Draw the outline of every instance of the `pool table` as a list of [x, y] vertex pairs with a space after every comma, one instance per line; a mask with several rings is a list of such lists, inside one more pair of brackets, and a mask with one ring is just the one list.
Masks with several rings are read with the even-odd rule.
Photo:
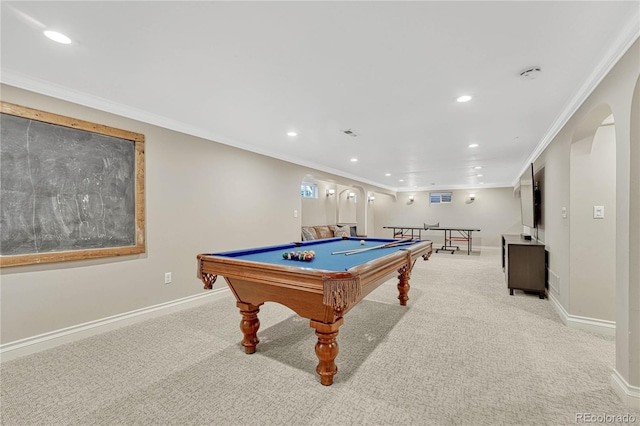
[[[310, 326], [314, 328], [318, 339], [315, 350], [319, 363], [316, 369], [322, 384], [328, 386], [333, 383], [333, 377], [337, 372], [335, 361], [338, 351], [337, 335], [345, 314], [368, 294], [398, 272], [399, 303], [405, 307], [408, 299], [410, 273], [418, 257], [428, 260], [432, 252], [431, 241], [363, 238], [349, 238], [343, 237], [210, 254], [198, 254], [197, 259], [197, 276], [203, 281], [205, 289], [211, 289], [218, 275], [223, 276], [236, 299], [241, 316], [240, 328], [244, 336], [242, 344], [247, 354], [253, 354], [259, 341], [257, 335], [260, 324], [258, 317], [260, 306], [269, 301], [285, 305], [302, 317], [310, 319]], [[283, 252], [306, 251], [315, 251], [315, 257], [309, 261], [283, 259]], [[351, 253], [335, 253], [356, 250]]]

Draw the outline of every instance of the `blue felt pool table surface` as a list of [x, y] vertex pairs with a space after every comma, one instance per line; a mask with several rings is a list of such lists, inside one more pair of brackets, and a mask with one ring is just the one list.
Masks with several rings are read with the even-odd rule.
[[[334, 238], [327, 239], [241, 250], [209, 254], [215, 256], [231, 258], [238, 260], [257, 262], [293, 267], [340, 272], [407, 248], [411, 247], [411, 244], [365, 251], [350, 255], [340, 254], [332, 254], [332, 252], [367, 248], [395, 242], [399, 240], [391, 239], [359, 238]], [[315, 258], [310, 261], [290, 260], [282, 258], [284, 252], [315, 250]], [[413, 240], [417, 243], [422, 241]], [[366, 242], [361, 245], [361, 241]]]

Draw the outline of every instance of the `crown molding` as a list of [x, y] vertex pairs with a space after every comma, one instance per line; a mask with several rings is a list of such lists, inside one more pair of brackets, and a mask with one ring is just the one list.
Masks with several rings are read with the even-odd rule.
[[525, 171], [529, 165], [537, 159], [558, 134], [561, 130], [618, 62], [622, 57], [640, 37], [640, 26], [638, 23], [636, 15], [632, 15], [615, 40], [578, 91], [565, 106], [552, 124], [522, 167], [520, 173], [516, 176], [512, 182], [512, 186], [516, 185], [520, 177]]
[[372, 181], [356, 175], [351, 174], [316, 163], [254, 147], [231, 138], [196, 126], [192, 126], [183, 122], [118, 103], [99, 97], [91, 95], [28, 76], [3, 67], [0, 73], [0, 83], [5, 84], [36, 93], [113, 114], [170, 130], [175, 131], [262, 155], [331, 174], [390, 191], [395, 191], [399, 189], [381, 183]]
[[[316, 163], [254, 147], [229, 137], [179, 121], [142, 110], [77, 91], [42, 80], [33, 78], [3, 67], [0, 73], [0, 82], [26, 90], [96, 109], [163, 128], [183, 133], [302, 166], [314, 169], [391, 191], [401, 192], [435, 190], [445, 188], [428, 187], [407, 189], [389, 186]], [[525, 169], [541, 154], [614, 66], [640, 36], [640, 29], [635, 16], [630, 16], [623, 29], [580, 89], [561, 111], [522, 167], [520, 173], [510, 182], [501, 182], [485, 187], [514, 187]], [[477, 189], [472, 186], [457, 186], [446, 189]]]

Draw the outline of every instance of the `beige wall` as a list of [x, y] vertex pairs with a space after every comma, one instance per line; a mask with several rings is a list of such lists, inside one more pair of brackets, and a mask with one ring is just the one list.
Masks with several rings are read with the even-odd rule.
[[[356, 205], [345, 205], [341, 217], [346, 221], [359, 221], [359, 232], [382, 237], [389, 236], [380, 226], [414, 219], [395, 203], [389, 205], [390, 213], [383, 213], [388, 191], [317, 172], [296, 165], [99, 111], [3, 85], [1, 100], [145, 134], [147, 254], [118, 258], [5, 268], [0, 269], [2, 344], [201, 293], [203, 285], [195, 278], [196, 254], [299, 240], [301, 224], [336, 223], [338, 194], [354, 189], [359, 196]], [[518, 203], [510, 189], [477, 191], [478, 197], [474, 204], [464, 205], [465, 192], [455, 196], [462, 210], [447, 209], [440, 219], [441, 224], [463, 224], [483, 228], [483, 239], [492, 234], [488, 243], [497, 246], [499, 233], [518, 231], [519, 216]], [[300, 183], [310, 178], [318, 182], [321, 208], [309, 215], [299, 196]], [[337, 188], [335, 200], [325, 197], [327, 187]], [[427, 198], [416, 200], [412, 213], [418, 212], [419, 202], [428, 208]], [[172, 272], [173, 283], [164, 285], [164, 272]], [[369, 192], [376, 194], [373, 204], [365, 201]], [[422, 224], [422, 214], [414, 217]], [[389, 214], [398, 215], [398, 219], [390, 219]]]
[[[391, 232], [382, 226], [439, 222], [443, 226], [472, 226], [481, 228], [476, 246], [498, 246], [501, 233], [521, 233], [519, 202], [510, 188], [476, 190], [476, 201], [466, 204], [469, 191], [455, 190], [452, 205], [429, 206], [428, 192], [417, 192], [414, 204], [406, 204], [408, 193], [395, 194], [385, 190], [252, 153], [7, 86], [2, 86], [2, 100], [144, 134], [146, 138], [146, 206], [147, 254], [126, 257], [0, 269], [2, 343], [13, 341], [200, 293], [202, 285], [195, 277], [195, 256], [199, 253], [278, 243], [299, 239], [302, 216], [299, 192], [302, 179], [310, 172], [319, 179], [358, 189], [360, 200], [355, 211], [360, 231], [379, 237], [389, 237]], [[551, 296], [570, 313], [582, 307], [571, 302], [569, 274], [571, 260], [569, 221], [559, 214], [563, 206], [570, 208], [570, 149], [576, 130], [589, 112], [604, 104], [609, 105], [615, 117], [616, 207], [615, 274], [616, 372], [631, 385], [640, 386], [640, 320], [639, 316], [640, 244], [640, 190], [637, 180], [640, 157], [638, 118], [640, 95], [637, 87], [640, 70], [640, 47], [637, 41], [581, 106], [535, 162], [536, 173], [543, 176], [543, 218], [539, 235], [549, 250], [549, 269], [559, 278]], [[376, 201], [368, 206], [365, 197], [369, 191], [375, 192]], [[162, 275], [173, 272], [173, 283], [165, 286]], [[326, 220], [332, 219], [329, 208], [325, 213]]]
[[[318, 186], [318, 198], [308, 198], [302, 200], [302, 224], [305, 226], [341, 224], [357, 224], [359, 235], [370, 235], [370, 228], [372, 220], [371, 208], [372, 204], [367, 202], [369, 193], [373, 194], [378, 188], [353, 182], [348, 185], [335, 182], [341, 178], [334, 177], [330, 182], [308, 174], [303, 181], [314, 183]], [[326, 195], [328, 189], [334, 189], [335, 193], [331, 196]], [[354, 193], [356, 198], [347, 198], [348, 193]]]
[[[374, 237], [392, 237], [392, 230], [383, 228], [386, 226], [420, 226], [426, 223], [434, 224], [439, 222], [440, 226], [463, 227], [476, 227], [482, 231], [475, 233], [473, 239], [474, 247], [478, 248], [482, 246], [499, 247], [501, 243], [501, 234], [518, 234], [522, 232], [520, 212], [520, 200], [514, 196], [514, 188], [486, 188], [473, 190], [453, 190], [452, 203], [431, 205], [429, 201], [429, 192], [423, 191], [412, 193], [399, 193], [397, 199], [389, 195], [377, 195], [373, 207], [375, 226]], [[436, 244], [443, 245], [444, 233], [440, 231], [429, 231], [422, 234], [423, 239], [431, 239]], [[469, 193], [475, 193], [476, 197], [473, 202], [469, 202]], [[411, 194], [415, 196], [414, 202], [410, 203], [408, 199]], [[433, 192], [443, 192], [439, 190]]]
[[[627, 292], [620, 294], [624, 289], [623, 283], [617, 284], [616, 306], [627, 304], [629, 312], [629, 341], [628, 345], [629, 353], [637, 355], [630, 357], [629, 362], [628, 382], [640, 387], [640, 363], [638, 359], [640, 352], [640, 297], [640, 74], [636, 81], [631, 111], [630, 138], [630, 187], [629, 192], [630, 196], [629, 209], [629, 259], [630, 271]], [[625, 362], [625, 357], [618, 357], [618, 362]], [[622, 345], [618, 344], [617, 348]]]
[[[28, 338], [202, 293], [202, 283], [196, 279], [196, 254], [221, 251], [299, 240], [302, 220], [310, 224], [336, 224], [335, 200], [325, 199], [326, 188], [334, 187], [340, 190], [350, 188], [360, 191], [358, 201], [362, 207], [363, 191], [382, 189], [278, 160], [136, 121], [8, 86], [2, 84], [2, 100], [21, 105], [144, 134], [146, 168], [145, 185], [147, 253], [141, 255], [93, 260], [4, 268], [0, 269], [1, 344]], [[310, 179], [318, 182], [322, 207], [310, 215], [304, 214], [300, 191], [301, 181]], [[164, 285], [164, 272], [172, 272], [172, 284]], [[347, 211], [347, 217], [356, 219], [356, 211]], [[224, 281], [219, 280], [214, 288], [225, 287]]]
[[[615, 168], [615, 129], [613, 125], [597, 127], [593, 135], [572, 143], [570, 150], [570, 207], [569, 211], [570, 235], [570, 298], [569, 313], [579, 316], [615, 321], [615, 221], [616, 215]], [[605, 207], [605, 217], [601, 219], [593, 219], [593, 209], [596, 205]]]
[[[146, 140], [146, 212], [147, 254], [108, 259], [5, 268], [1, 268], [1, 338], [4, 343], [201, 293], [202, 285], [196, 278], [196, 254], [278, 243], [300, 239], [300, 218], [294, 218], [293, 212], [300, 209], [300, 183], [307, 170], [288, 163], [43, 96], [2, 85], [2, 100], [89, 121], [145, 134]], [[173, 283], [164, 285], [164, 272], [172, 272]], [[225, 286], [224, 282], [217, 282], [216, 287]]]
[[328, 189], [336, 190], [336, 185], [325, 181], [319, 180], [311, 176], [306, 176], [303, 181], [316, 184], [318, 188], [318, 198], [302, 198], [301, 208], [302, 226], [329, 225], [336, 224], [337, 210], [337, 194], [330, 196], [326, 195]]
[[[631, 176], [637, 176], [637, 169], [640, 165], [637, 155], [637, 145], [640, 141], [638, 135], [638, 90], [634, 93], [640, 72], [640, 42], [636, 41], [605, 77], [535, 161], [535, 170], [545, 169], [545, 189], [542, 202], [545, 207], [544, 222], [541, 234], [549, 252], [549, 269], [558, 279], [550, 295], [572, 316], [578, 310], [583, 309], [583, 305], [576, 305], [571, 298], [570, 265], [571, 254], [570, 227], [571, 213], [566, 220], [560, 214], [562, 206], [571, 208], [571, 142], [580, 140], [584, 122], [591, 119], [594, 111], [598, 111], [605, 106], [613, 113], [615, 120], [615, 188], [611, 188], [617, 195], [615, 202], [615, 242], [613, 247], [600, 247], [601, 250], [611, 250], [615, 252], [615, 312], [616, 334], [616, 373], [633, 386], [640, 386], [640, 321], [638, 317], [638, 276], [631, 273], [639, 262], [637, 232], [630, 234], [637, 226], [639, 216], [637, 182], [632, 181]], [[631, 136], [632, 122], [636, 133]], [[632, 100], [636, 106], [632, 116]], [[589, 300], [588, 304], [595, 304], [597, 300]], [[636, 157], [631, 157], [632, 152], [636, 153]], [[637, 188], [631, 193], [630, 188]]]
[[[339, 185], [336, 192], [336, 199], [338, 206], [337, 211], [338, 223], [357, 223], [357, 212], [358, 204], [363, 202], [363, 198], [359, 191], [353, 188]], [[348, 197], [351, 193], [355, 194], [355, 197]]]

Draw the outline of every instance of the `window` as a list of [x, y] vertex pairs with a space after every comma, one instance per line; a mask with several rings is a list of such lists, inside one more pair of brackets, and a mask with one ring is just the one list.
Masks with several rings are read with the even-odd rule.
[[301, 186], [301, 197], [304, 198], [318, 198], [318, 189], [316, 184], [311, 183], [303, 182]]
[[430, 204], [452, 203], [452, 193], [450, 192], [439, 192], [437, 193], [433, 192], [435, 193], [430, 193]]

